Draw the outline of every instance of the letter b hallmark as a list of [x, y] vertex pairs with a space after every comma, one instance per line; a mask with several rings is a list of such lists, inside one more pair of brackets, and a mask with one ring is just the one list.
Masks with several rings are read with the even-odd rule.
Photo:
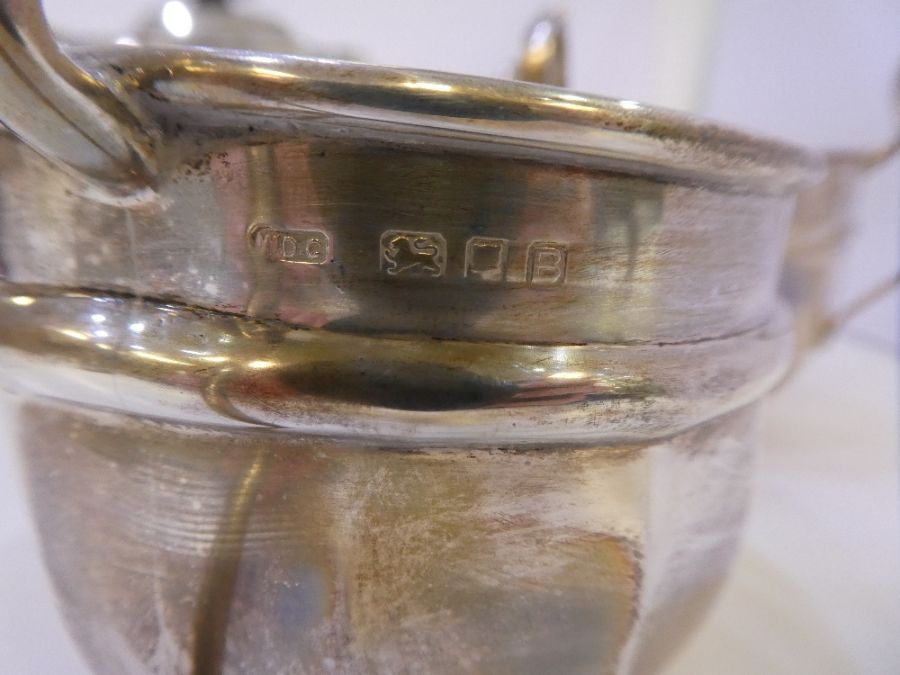
[[529, 248], [528, 253], [526, 281], [533, 286], [545, 286], [558, 285], [565, 282], [567, 262], [567, 249], [565, 245], [553, 242], [533, 242]]

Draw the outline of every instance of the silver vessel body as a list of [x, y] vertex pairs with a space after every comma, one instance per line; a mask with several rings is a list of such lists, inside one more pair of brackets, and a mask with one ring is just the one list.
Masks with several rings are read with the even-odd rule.
[[[653, 673], [694, 623], [728, 567], [743, 511], [760, 399], [784, 376], [792, 358], [792, 313], [777, 294], [797, 194], [822, 176], [821, 158], [801, 150], [631, 102], [602, 99], [553, 87], [229, 50], [122, 47], [65, 54], [104, 94], [59, 85], [54, 111], [104, 112], [82, 136], [31, 140], [46, 118], [3, 107], [4, 122], [16, 133], [0, 136], [0, 353], [5, 385], [20, 398], [20, 446], [45, 557], [71, 629], [93, 669], [110, 673]], [[14, 93], [34, 86], [24, 67], [4, 74]], [[5, 35], [5, 52], [27, 43]], [[103, 147], [90, 139], [121, 134]], [[27, 3], [6, 2], [9, 17]]]

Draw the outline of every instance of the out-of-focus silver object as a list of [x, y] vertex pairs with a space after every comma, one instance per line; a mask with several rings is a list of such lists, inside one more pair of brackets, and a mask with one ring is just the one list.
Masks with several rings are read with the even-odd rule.
[[[0, 1], [1, 119], [12, 133], [0, 136], [0, 354], [5, 386], [20, 393], [21, 448], [45, 556], [71, 630], [94, 670], [105, 673], [643, 673], [655, 671], [697, 618], [727, 568], [742, 515], [758, 402], [783, 376], [792, 359], [793, 316], [824, 317], [822, 298], [798, 291], [794, 308], [779, 299], [785, 249], [798, 195], [804, 206], [794, 242], [814, 234], [848, 202], [842, 177], [814, 153], [627, 101], [602, 99], [555, 87], [243, 51], [140, 45], [62, 50], [50, 34], [36, 1]], [[562, 84], [565, 60], [561, 23], [552, 17], [532, 30], [519, 75]], [[804, 247], [790, 249], [791, 289], [812, 288], [827, 274], [838, 247], [807, 268]], [[181, 2], [169, 3], [169, 34], [189, 41], [200, 15]], [[132, 42], [169, 42], [150, 25]]]

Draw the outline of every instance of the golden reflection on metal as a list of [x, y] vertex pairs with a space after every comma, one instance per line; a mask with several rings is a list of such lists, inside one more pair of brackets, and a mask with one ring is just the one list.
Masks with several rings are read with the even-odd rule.
[[195, 61], [186, 59], [180, 64], [180, 68], [184, 70], [186, 73], [204, 75], [209, 74], [213, 74], [217, 71], [215, 65], [211, 63], [205, 63], [201, 61]]
[[584, 379], [589, 376], [589, 374], [581, 371], [563, 371], [565, 372], [560, 372], [550, 375], [550, 379], [563, 380], [579, 380]]
[[226, 363], [230, 361], [229, 357], [225, 356], [205, 355], [200, 357], [204, 361], [217, 364]]
[[280, 82], [296, 80], [296, 76], [279, 70], [257, 66], [253, 66], [250, 70], [256, 76], [264, 80]]
[[282, 278], [285, 272], [284, 267], [269, 264], [264, 247], [259, 243], [260, 230], [272, 225], [270, 221], [273, 215], [281, 212], [281, 200], [278, 182], [272, 177], [278, 175], [276, 154], [272, 145], [253, 145], [246, 149], [248, 188], [246, 209], [248, 209], [246, 239], [248, 258], [251, 264], [250, 297], [247, 306], [247, 316], [270, 316], [280, 299]]
[[[260, 426], [281, 426], [313, 433], [378, 434], [395, 439], [415, 437], [422, 442], [456, 442], [474, 436], [499, 442], [538, 443], [557, 438], [556, 424], [564, 424], [573, 441], [605, 435], [643, 440], [689, 428], [711, 415], [747, 403], [780, 378], [788, 358], [790, 341], [784, 317], [760, 330], [726, 339], [683, 345], [612, 346], [596, 345], [547, 346], [370, 337], [293, 329], [190, 308], [122, 298], [104, 316], [104, 338], [93, 329], [96, 303], [107, 298], [42, 291], [28, 308], [0, 302], [0, 363], [8, 364], [7, 384], [36, 392], [55, 391], [55, 383], [67, 382], [66, 391], [80, 400], [131, 414], [140, 413], [116, 392], [137, 392], [154, 400], [158, 414], [217, 425], [238, 422]], [[118, 383], [114, 390], [90, 388], [90, 376], [113, 375]], [[67, 328], [45, 326], [42, 318], [49, 315], [68, 322]], [[79, 336], [73, 345], [54, 338], [62, 331]], [[651, 416], [638, 428], [630, 419], [636, 414]], [[44, 383], [40, 363], [53, 364]], [[29, 377], [23, 365], [36, 370]]]
[[235, 486], [224, 507], [222, 519], [208, 559], [208, 567], [203, 577], [203, 582], [197, 594], [194, 622], [194, 644], [191, 675], [219, 675], [224, 671], [227, 631], [229, 626], [234, 595], [248, 523], [260, 483], [264, 475], [266, 452], [260, 449], [255, 455], [242, 475], [238, 477]]
[[56, 330], [60, 334], [75, 340], [82, 341], [87, 341], [91, 339], [91, 335], [88, 333], [68, 328], [60, 328]]
[[247, 367], [254, 370], [261, 370], [273, 368], [279, 366], [275, 361], [267, 360], [254, 360], [247, 363]]
[[402, 86], [408, 89], [444, 93], [452, 93], [454, 90], [453, 86], [445, 83], [431, 82], [419, 80], [409, 81], [403, 83]]
[[160, 364], [186, 366], [190, 365], [190, 363], [186, 361], [172, 358], [158, 353], [141, 350], [133, 349], [129, 352], [132, 357]]
[[546, 105], [556, 108], [567, 110], [585, 111], [586, 112], [591, 110], [591, 106], [589, 105], [577, 103], [567, 100], [563, 100], [545, 99]]

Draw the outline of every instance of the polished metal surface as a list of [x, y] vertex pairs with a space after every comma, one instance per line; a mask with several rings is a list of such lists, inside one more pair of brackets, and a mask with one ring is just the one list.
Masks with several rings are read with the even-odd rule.
[[[104, 204], [79, 196], [78, 186], [24, 146], [10, 145], [2, 189], [0, 253], [8, 282], [123, 292], [303, 326], [356, 334], [421, 335], [437, 338], [528, 343], [672, 343], [728, 336], [762, 327], [769, 318], [792, 201], [790, 195], [742, 192], [715, 185], [671, 182], [564, 163], [520, 159], [440, 148], [404, 147], [398, 142], [265, 131], [273, 117], [243, 113], [237, 134], [253, 129], [247, 139], [208, 139], [209, 129], [192, 127], [188, 110], [180, 109], [172, 162], [162, 167], [155, 192], [141, 203], [123, 206]], [[530, 321], [537, 307], [548, 321]], [[47, 223], [37, 231], [27, 224]]]
[[[817, 163], [801, 151], [646, 109], [534, 86], [297, 59], [192, 51], [131, 49], [95, 54], [90, 62], [120, 71], [123, 85], [164, 131], [157, 147], [160, 167], [153, 190], [127, 202], [103, 202], [20, 143], [6, 138], [0, 254], [9, 282], [127, 292], [302, 326], [347, 332], [532, 343], [639, 342], [670, 343], [725, 336], [761, 327], [767, 321], [795, 190], [816, 175]], [[551, 322], [528, 321], [537, 307]], [[319, 257], [302, 253], [311, 245]], [[45, 223], [38, 233], [29, 223]]]
[[680, 432], [755, 401], [783, 375], [792, 350], [787, 315], [778, 313], [766, 327], [729, 338], [673, 345], [527, 345], [359, 336], [301, 329], [178, 305], [96, 293], [48, 293], [43, 288], [5, 287], [16, 295], [0, 295], [0, 362], [7, 384], [38, 395], [126, 413], [219, 426], [262, 425], [333, 436], [374, 438], [401, 444], [552, 444], [644, 442]]
[[562, 27], [551, 22], [534, 31], [519, 75], [548, 84], [530, 84], [254, 52], [180, 47], [145, 30], [141, 46], [60, 51], [34, 2], [1, 1], [4, 98], [0, 118], [13, 133], [0, 136], [0, 358], [5, 386], [21, 395], [22, 448], [37, 524], [64, 613], [93, 668], [102, 673], [653, 673], [692, 625], [726, 570], [741, 519], [759, 399], [786, 374], [800, 298], [778, 299], [785, 251], [797, 197], [823, 177], [826, 162], [815, 153], [646, 106], [558, 89], [564, 69]]

